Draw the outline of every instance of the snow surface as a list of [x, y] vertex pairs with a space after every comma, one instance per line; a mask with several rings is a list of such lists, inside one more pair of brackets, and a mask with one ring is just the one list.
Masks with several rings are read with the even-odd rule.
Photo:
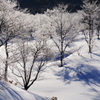
[[[88, 52], [88, 48], [83, 36], [81, 35], [79, 35], [77, 39], [74, 43], [69, 46], [68, 51], [72, 51], [73, 49], [73, 53], [69, 55], [66, 56], [64, 60], [64, 67], [59, 67], [60, 63], [58, 59], [55, 59], [55, 61], [52, 61], [47, 64], [46, 67], [45, 71], [42, 73], [40, 75], [39, 79], [30, 87], [28, 91], [23, 90], [21, 86], [19, 84], [16, 86], [12, 85], [17, 81], [15, 76], [12, 74], [10, 68], [8, 74], [8, 78], [9, 80], [13, 80], [14, 83], [12, 84], [0, 80], [0, 100], [50, 100], [50, 98], [55, 97], [59, 98], [57, 99], [60, 100], [100, 100], [100, 40], [98, 40], [96, 39], [94, 43], [93, 53], [89, 54]], [[48, 33], [48, 29], [51, 33], [54, 33], [55, 32], [55, 28], [51, 30], [51, 20], [44, 14], [45, 15], [40, 14], [32, 15], [28, 14], [24, 14], [18, 11], [15, 12], [17, 13], [12, 14], [13, 12], [12, 10], [11, 13], [9, 11], [9, 15], [14, 15], [15, 17], [19, 15], [20, 16], [27, 21], [23, 22], [21, 22], [25, 20], [20, 20], [20, 18], [18, 18], [16, 22], [20, 22], [20, 24], [24, 25], [30, 23], [31, 23], [32, 28], [34, 25], [33, 32], [34, 30], [34, 34], [33, 35], [39, 39], [42, 35], [46, 35]], [[0, 75], [2, 75], [4, 71], [4, 64], [6, 60], [5, 59], [6, 55], [5, 54], [4, 46], [3, 46], [1, 47], [0, 48]], [[74, 13], [73, 13], [71, 18], [71, 20], [78, 21], [76, 20], [80, 20], [81, 15], [77, 14], [75, 16]], [[50, 46], [52, 44], [52, 46], [54, 50], [58, 50], [57, 49], [52, 43], [52, 41], [50, 39], [48, 42]], [[13, 8], [13, 5], [8, 5], [6, 2], [6, 7], [10, 9]], [[20, 79], [17, 80], [21, 81]], [[72, 18], [73, 16], [75, 17], [73, 18]], [[6, 17], [9, 18], [11, 17]], [[82, 26], [78, 27], [79, 28]], [[38, 36], [39, 34], [39, 38]]]
[[58, 100], [100, 100], [100, 40], [96, 40], [95, 43], [93, 50], [93, 53], [91, 54], [88, 53], [88, 48], [86, 43], [82, 38], [83, 37], [78, 37], [81, 39], [79, 39], [72, 45], [76, 48], [80, 50], [78, 50], [64, 59], [64, 63], [65, 63], [64, 67], [58, 67], [59, 65], [59, 61], [56, 61], [48, 64], [48, 68], [46, 70], [42, 75], [43, 76], [42, 79], [44, 80], [40, 80], [36, 82], [35, 83], [29, 90], [30, 91], [39, 94], [43, 96], [51, 97], [54, 96], [58, 98]]
[[[38, 81], [37, 81], [29, 88], [28, 92], [19, 88], [17, 88], [22, 86], [20, 86], [16, 87], [7, 83], [2, 84], [2, 82], [0, 82], [0, 100], [49, 100], [46, 98], [57, 97], [58, 99], [59, 100], [100, 100], [100, 40], [96, 40], [95, 43], [93, 50], [93, 53], [89, 54], [88, 52], [88, 48], [86, 43], [84, 40], [82, 35], [80, 35], [76, 41], [71, 45], [69, 49], [73, 47], [76, 51], [70, 55], [64, 58], [64, 67], [59, 67], [60, 62], [57, 60], [50, 62], [46, 65], [47, 67], [43, 73], [41, 73], [41, 76]], [[3, 47], [4, 46], [0, 47], [0, 54], [3, 60], [5, 54], [4, 53]], [[8, 77], [13, 78], [10, 76], [13, 76], [14, 77], [10, 71]], [[3, 66], [0, 62], [0, 67]], [[37, 96], [40, 95], [44, 97]], [[2, 72], [0, 69], [0, 73]], [[39, 95], [36, 95], [37, 93]], [[34, 94], [35, 92], [36, 94]]]
[[3, 81], [0, 81], [0, 100], [47, 100], [47, 99], [35, 94], [28, 92], [13, 85]]

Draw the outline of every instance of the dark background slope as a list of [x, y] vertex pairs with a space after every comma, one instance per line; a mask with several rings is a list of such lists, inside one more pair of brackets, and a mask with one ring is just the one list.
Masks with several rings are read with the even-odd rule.
[[80, 6], [84, 3], [81, 2], [84, 0], [17, 0], [19, 4], [19, 7], [24, 8], [22, 9], [27, 8], [28, 8], [30, 12], [34, 14], [37, 13], [44, 13], [42, 12], [46, 11], [47, 7], [49, 9], [51, 9], [56, 6], [58, 5], [56, 4], [68, 4], [69, 5], [68, 10], [72, 12], [74, 12], [78, 10], [78, 9], [82, 9], [81, 8]]

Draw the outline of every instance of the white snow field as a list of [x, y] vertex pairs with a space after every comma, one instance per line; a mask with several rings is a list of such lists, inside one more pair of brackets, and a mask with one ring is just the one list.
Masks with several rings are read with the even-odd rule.
[[3, 81], [0, 81], [0, 100], [47, 100], [47, 99], [35, 94], [28, 92], [17, 87], [11, 84], [7, 83]]
[[[57, 100], [100, 100], [100, 40], [95, 40], [95, 44], [91, 54], [88, 53], [88, 48], [86, 43], [82, 36], [80, 35], [78, 39], [68, 48], [68, 50], [75, 49], [73, 53], [69, 55], [67, 55], [64, 59], [64, 67], [59, 67], [60, 62], [58, 59], [54, 61], [49, 62], [46, 66], [46, 68], [44, 72], [40, 74], [40, 76], [38, 80], [29, 88], [28, 92], [20, 88], [22, 88], [20, 85], [16, 85], [19, 87], [17, 87], [4, 82], [4, 85], [1, 81], [0, 84], [0, 100], [51, 100], [47, 98], [57, 97]], [[0, 55], [3, 60], [4, 57], [4, 46], [0, 47]], [[9, 71], [8, 76], [10, 80], [14, 79], [14, 75], [12, 74], [10, 70]], [[0, 63], [0, 67], [3, 67], [3, 65], [4, 64]], [[43, 96], [42, 97], [38, 96], [39, 95]], [[38, 95], [34, 95], [37, 94], [39, 94]], [[1, 70], [0, 73], [2, 72]], [[14, 81], [16, 81], [15, 79]]]
[[[9, 52], [8, 58], [5, 52], [5, 44], [2, 46], [0, 46], [0, 100], [51, 100], [52, 97], [57, 97], [57, 100], [100, 100], [100, 39], [97, 39], [97, 34], [92, 34], [93, 38], [93, 45], [92, 54], [88, 53], [88, 47], [86, 41], [88, 37], [85, 33], [86, 37], [84, 40], [84, 36], [80, 33], [84, 29], [88, 29], [87, 25], [85, 23], [84, 25], [79, 21], [83, 21], [80, 19], [87, 19], [86, 14], [85, 17], [81, 11], [79, 11], [76, 13], [67, 13], [69, 12], [64, 13], [64, 15], [61, 13], [66, 11], [65, 7], [64, 6], [62, 10], [62, 6], [58, 9], [50, 10], [52, 11], [47, 10], [44, 14], [40, 14], [32, 15], [28, 13], [23, 13], [28, 10], [22, 11], [21, 12], [16, 10], [15, 7], [16, 4], [5, 2], [10, 0], [0, 0], [0, 19], [4, 19], [0, 21], [1, 26], [0, 32], [4, 34], [0, 34], [0, 44], [7, 42], [7, 52]], [[39, 64], [38, 62], [41, 58], [41, 55], [44, 55], [45, 51], [44, 53], [40, 52], [37, 56], [39, 55], [40, 59], [37, 60], [32, 60], [35, 56], [33, 51], [39, 47], [43, 51], [48, 47], [47, 51], [50, 51], [50, 58], [52, 54], [52, 60], [48, 60], [48, 62], [39, 74], [38, 80], [34, 82], [34, 83], [27, 91], [23, 89], [23, 88], [19, 83], [19, 81], [22, 85], [23, 79], [22, 81], [19, 77], [31, 75], [32, 76], [30, 81], [32, 81], [32, 77], [34, 80], [34, 76], [37, 73], [23, 74], [25, 71], [22, 70], [23, 66], [21, 60], [23, 60], [23, 57], [21, 58], [17, 48], [19, 48], [16, 46], [22, 43], [19, 41], [21, 38], [21, 36], [23, 40], [27, 40], [27, 45], [31, 46], [36, 48], [24, 48], [25, 49], [27, 50], [22, 50], [22, 55], [27, 58], [24, 58], [24, 63], [27, 62], [26, 67], [24, 65], [24, 69], [28, 68], [27, 72], [31, 72], [37, 71], [37, 67], [32, 69], [31, 71], [28, 70], [32, 67], [28, 65], [34, 65]], [[71, 36], [71, 40], [72, 40], [76, 39], [72, 36], [78, 34], [77, 40], [76, 40], [72, 43], [66, 48], [66, 54], [64, 60], [64, 67], [60, 67], [59, 53], [57, 53], [59, 48], [59, 43], [61, 42], [60, 37], [58, 37], [59, 33], [61, 34], [63, 31], [64, 36], [68, 36], [66, 40], [66, 37], [64, 40], [69, 43], [73, 41], [69, 41]], [[96, 29], [99, 24], [99, 14], [97, 14], [99, 10], [97, 11], [95, 10], [92, 17], [90, 17], [90, 13], [88, 13], [89, 15], [89, 20], [91, 19], [93, 20], [89, 21], [89, 26], [92, 26], [89, 29], [93, 28], [95, 32], [93, 33], [96, 33]], [[12, 85], [11, 83], [3, 81], [1, 76], [4, 76], [5, 68], [5, 64], [9, 65], [7, 75], [8, 81], [12, 81]], [[44, 41], [47, 45], [45, 49], [44, 46], [40, 47], [40, 45], [38, 44], [41, 44], [40, 39], [44, 45]], [[17, 76], [11, 73], [16, 70], [16, 73], [22, 75], [18, 77]], [[35, 40], [39, 42], [35, 47]], [[93, 6], [88, 6], [91, 7], [87, 10], [92, 9], [92, 7]], [[93, 17], [97, 15], [97, 16], [96, 19]], [[87, 20], [83, 22], [88, 23]], [[54, 37], [57, 41], [56, 43], [54, 39]], [[34, 44], [30, 45], [32, 41]], [[27, 57], [26, 53], [30, 55]], [[35, 62], [33, 61], [36, 61], [36, 64], [32, 64]], [[90, 25], [91, 21], [93, 25]], [[23, 44], [22, 47], [26, 47]], [[31, 54], [33, 56], [31, 60], [31, 55]], [[15, 36], [19, 36], [15, 38], [14, 39]], [[63, 45], [66, 47], [66, 44]], [[96, 26], [93, 24], [97, 24]], [[31, 51], [32, 53], [28, 53]], [[15, 83], [17, 83], [16, 85], [15, 87]], [[92, 4], [95, 5], [96, 3]], [[97, 21], [94, 23], [92, 22]], [[95, 8], [97, 9], [98, 7]], [[14, 37], [13, 35], [14, 32]], [[57, 48], [58, 45], [58, 50]]]
[[78, 49], [79, 48], [81, 48], [77, 51], [75, 51], [75, 52], [64, 59], [64, 63], [65, 63], [64, 67], [58, 67], [59, 65], [59, 61], [56, 61], [48, 64], [48, 68], [46, 70], [42, 75], [44, 79], [36, 82], [35, 83], [29, 90], [30, 91], [34, 93], [36, 93], [40, 95], [50, 97], [54, 96], [58, 98], [58, 100], [100, 100], [100, 40], [96, 40], [95, 43], [93, 50], [93, 53], [91, 54], [88, 53], [88, 49], [87, 45], [84, 40], [80, 39], [80, 40], [75, 42], [73, 46]]

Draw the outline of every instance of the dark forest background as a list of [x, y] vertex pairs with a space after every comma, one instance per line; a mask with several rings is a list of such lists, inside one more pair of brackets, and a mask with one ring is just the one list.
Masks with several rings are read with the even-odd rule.
[[[20, 8], [25, 9], [23, 8], [28, 8], [29, 11], [34, 14], [37, 13], [42, 13], [48, 9], [46, 8], [51, 9], [59, 4], [64, 4], [64, 5], [68, 4], [69, 6], [68, 7], [68, 11], [73, 12], [77, 11], [77, 10], [81, 9], [81, 5], [83, 4], [83, 0], [17, 0]], [[100, 0], [98, 0], [99, 1], [100, 3]], [[93, 0], [89, 0], [91, 1]]]

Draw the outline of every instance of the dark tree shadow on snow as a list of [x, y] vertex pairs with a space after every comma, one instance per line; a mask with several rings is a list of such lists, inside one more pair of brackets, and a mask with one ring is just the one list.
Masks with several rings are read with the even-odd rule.
[[[7, 90], [5, 91], [7, 92], [12, 96], [13, 100], [24, 100], [18, 93], [11, 88], [10, 88], [8, 84], [5, 83], [7, 82], [0, 82], [0, 86], [4, 87], [3, 88], [2, 92], [3, 91], [6, 92], [3, 90]], [[5, 97], [5, 100], [6, 100], [7, 97], [7, 100], [9, 99], [9, 96], [7, 95], [0, 95], [1, 97], [2, 98], [4, 99]], [[3, 94], [4, 94], [4, 93], [3, 92]], [[6, 94], [6, 93], [5, 92], [5, 94]], [[1, 99], [1, 100], [2, 100], [2, 99]]]
[[100, 57], [100, 54], [95, 53], [91, 53], [93, 54], [99, 57]]
[[81, 65], [76, 68], [66, 67], [62, 69], [62, 70], [55, 74], [58, 76], [59, 76], [60, 80], [61, 79], [67, 84], [73, 81], [81, 81], [85, 83], [83, 84], [91, 85], [92, 85], [92, 84], [97, 86], [100, 87], [100, 71], [97, 69], [95, 68], [97, 67], [86, 65], [81, 64]]
[[60, 77], [58, 78], [60, 79], [66, 83], [66, 84], [70, 84], [71, 82], [76, 81], [82, 82], [83, 85], [87, 85], [91, 87], [90, 88], [89, 91], [94, 92], [98, 95], [97, 96], [93, 96], [92, 100], [100, 100], [100, 91], [99, 91], [93, 86], [99, 87], [100, 89], [100, 69], [99, 71], [96, 67], [82, 64], [76, 68], [66, 67], [62, 69], [62, 70], [55, 74]]
[[[54, 61], [57, 61], [61, 59], [61, 55], [59, 54], [57, 54], [54, 59]], [[69, 54], [65, 54], [64, 57], [65, 58], [71, 55]]]

